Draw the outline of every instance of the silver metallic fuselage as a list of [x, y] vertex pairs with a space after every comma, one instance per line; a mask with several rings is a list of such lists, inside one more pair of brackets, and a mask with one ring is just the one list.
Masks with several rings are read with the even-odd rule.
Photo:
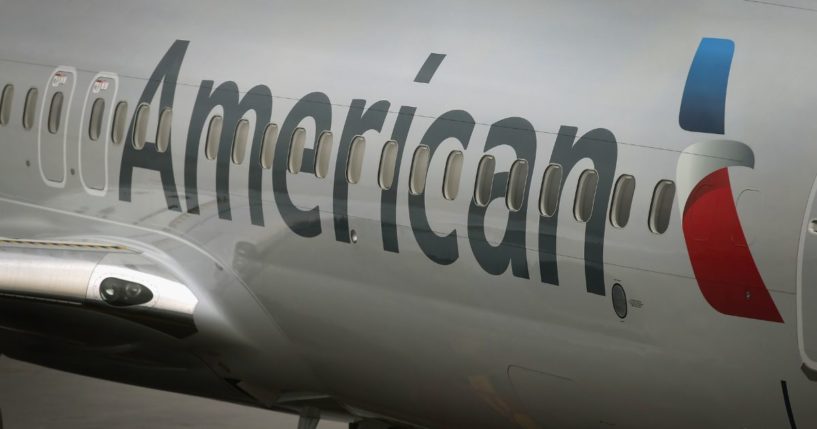
[[[425, 427], [624, 428], [689, 427], [789, 428], [781, 381], [799, 427], [817, 427], [817, 384], [808, 365], [809, 329], [798, 340], [798, 327], [817, 306], [798, 302], [798, 276], [804, 291], [817, 285], [808, 232], [817, 155], [817, 61], [812, 53], [817, 11], [743, 1], [581, 1], [533, 2], [201, 2], [3, 2], [0, 6], [0, 84], [16, 86], [10, 123], [0, 129], [0, 235], [14, 239], [94, 241], [137, 249], [196, 297], [194, 336], [152, 338], [151, 358], [120, 360], [122, 372], [85, 357], [90, 346], [107, 358], [124, 353], [114, 334], [85, 348], [64, 344], [45, 354], [31, 345], [22, 328], [4, 330], [0, 352], [22, 359], [107, 378], [291, 411], [308, 404], [336, 416], [376, 417]], [[749, 249], [784, 323], [731, 316], [715, 310], [702, 295], [690, 262], [677, 201], [666, 234], [653, 234], [647, 226], [654, 186], [661, 180], [675, 180], [679, 157], [688, 146], [722, 138], [745, 143], [754, 153], [754, 168], [729, 168], [732, 189]], [[202, 88], [216, 88], [234, 81], [240, 100], [260, 84], [270, 90], [271, 122], [281, 127], [306, 94], [322, 93], [334, 142], [328, 177], [286, 173], [286, 192], [273, 189], [273, 170], [252, 166], [261, 147], [250, 147], [241, 165], [207, 159], [204, 149], [207, 127], [191, 127]], [[615, 175], [632, 174], [637, 181], [629, 225], [594, 236], [572, 214], [580, 172], [598, 165], [584, 157], [565, 175], [560, 200], [555, 254], [544, 252], [538, 200], [542, 176], [566, 127], [576, 127], [577, 138], [600, 128], [614, 134]], [[176, 82], [165, 80], [155, 90], [148, 128], [148, 159], [169, 159], [164, 178], [154, 164], [125, 166], [127, 143], [85, 139], [93, 84], [101, 75], [116, 83], [105, 117], [121, 99], [129, 103], [129, 123], [158, 66], [176, 40], [188, 41]], [[517, 116], [532, 124], [535, 140], [522, 223], [508, 228], [509, 209], [499, 197], [485, 211], [483, 239], [469, 220], [478, 162], [486, 152], [496, 156], [496, 172], [508, 171], [519, 155], [507, 145], [485, 150], [494, 123]], [[734, 40], [723, 137], [687, 131], [678, 126], [679, 107], [693, 54], [705, 36]], [[408, 187], [413, 153], [439, 117], [461, 110], [473, 119], [467, 139], [445, 138], [432, 155], [422, 207], [428, 228], [419, 228]], [[406, 135], [396, 185], [395, 223], [384, 219], [384, 194], [377, 181], [382, 145], [393, 136], [406, 107], [416, 107]], [[346, 160], [338, 155], [355, 117], [381, 100], [382, 122], [356, 133], [367, 139], [361, 181], [338, 190]], [[522, 232], [525, 257], [497, 273], [488, 272], [477, 248], [502, 244], [507, 229]], [[48, 88], [58, 70], [75, 71], [65, 98], [64, 138], [47, 136]], [[173, 122], [169, 150], [161, 155], [153, 148], [163, 92], [172, 91]], [[441, 195], [447, 153], [457, 149], [465, 154], [458, 197], [451, 202]], [[279, 211], [284, 195], [300, 213], [317, 212], [319, 234], [297, 234]], [[589, 293], [587, 247], [602, 240], [603, 292]], [[31, 87], [40, 88], [35, 127], [23, 128], [23, 98]], [[421, 246], [422, 237], [446, 237], [455, 251], [437, 259]], [[428, 84], [414, 81], [430, 52], [447, 55]], [[623, 320], [614, 313], [610, 289], [616, 282], [626, 289], [629, 311]], [[320, 131], [312, 118], [301, 121], [311, 149]], [[556, 261], [558, 285], [542, 277], [546, 259]], [[384, 231], [393, 228], [397, 249], [388, 250]], [[125, 344], [139, 344], [140, 328], [129, 332]], [[245, 114], [255, 132], [259, 112]], [[172, 350], [172, 363], [162, 363], [162, 350]], [[83, 327], [70, 335], [81, 344]]]

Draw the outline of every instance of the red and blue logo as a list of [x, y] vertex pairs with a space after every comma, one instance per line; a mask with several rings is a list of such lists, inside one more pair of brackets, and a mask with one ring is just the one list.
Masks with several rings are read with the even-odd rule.
[[[684, 235], [693, 271], [703, 296], [714, 309], [728, 315], [783, 323], [782, 318], [760, 274], [747, 242], [735, 203], [729, 175], [729, 167], [743, 167], [754, 168], [754, 152], [744, 143], [721, 138], [705, 140], [687, 147], [680, 156], [677, 168], [677, 182], [679, 203], [682, 213]], [[721, 136], [725, 134], [725, 111], [728, 82], [735, 45], [733, 41], [725, 39], [706, 38], [701, 41], [690, 68], [681, 104], [679, 123], [683, 130]]]

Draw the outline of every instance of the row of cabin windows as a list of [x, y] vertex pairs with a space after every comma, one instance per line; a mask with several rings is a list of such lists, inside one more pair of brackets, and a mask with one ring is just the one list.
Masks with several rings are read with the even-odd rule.
[[[662, 180], [656, 186], [653, 192], [648, 221], [649, 230], [656, 234], [664, 234], [668, 229], [675, 193], [675, 183], [669, 180]], [[631, 175], [624, 174], [617, 179], [613, 193], [610, 211], [610, 222], [616, 228], [624, 228], [629, 221], [635, 189], [635, 178]], [[582, 172], [578, 181], [573, 210], [574, 217], [578, 222], [587, 223], [592, 216], [599, 179], [598, 171], [589, 169]], [[544, 217], [553, 217], [557, 211], [562, 187], [563, 171], [559, 164], [551, 164], [546, 168], [542, 178], [539, 202], [540, 215]], [[521, 210], [524, 203], [529, 168], [526, 160], [518, 159], [512, 165], [509, 171], [505, 196], [506, 207], [513, 212]], [[496, 162], [494, 156], [486, 155], [479, 161], [473, 197], [475, 204], [481, 207], [486, 207], [492, 199], [493, 184]], [[463, 152], [454, 150], [450, 153], [446, 163], [443, 181], [443, 197], [449, 200], [456, 199], [463, 159]], [[409, 181], [411, 193], [417, 195], [424, 191], [429, 162], [429, 147], [421, 145], [415, 150]]]
[[[663, 234], [668, 229], [675, 192], [675, 183], [663, 179], [654, 188], [647, 225], [652, 233]], [[625, 174], [617, 179], [613, 191], [609, 215], [611, 226], [623, 229], [629, 222], [636, 182], [634, 176]], [[580, 222], [588, 222], [592, 216], [599, 179], [598, 171], [587, 169], [579, 177], [573, 209], [574, 218]], [[540, 216], [553, 217], [557, 211], [562, 187], [563, 171], [559, 164], [551, 164], [546, 168], [542, 178], [539, 202]], [[505, 201], [508, 210], [516, 212], [523, 208], [529, 168], [527, 161], [520, 159], [512, 164], [508, 176]], [[486, 207], [492, 199], [493, 184], [496, 162], [493, 156], [485, 154], [479, 162], [473, 197], [476, 205]], [[413, 155], [408, 189], [412, 195], [424, 194], [431, 155], [429, 146], [419, 145]], [[460, 150], [450, 152], [445, 165], [442, 194], [446, 200], [455, 200], [458, 194], [464, 156]], [[393, 187], [399, 144], [391, 139], [385, 143], [381, 153], [378, 175], [378, 184], [384, 191]], [[354, 185], [360, 181], [366, 144], [365, 137], [356, 136], [350, 144], [345, 175], [348, 182]], [[324, 131], [319, 135], [314, 154], [314, 174], [319, 178], [325, 178], [328, 173], [334, 137], [330, 131]], [[302, 169], [306, 132], [305, 128], [296, 128], [291, 137], [287, 162], [288, 172], [298, 174]], [[241, 119], [233, 132], [231, 156], [232, 163], [241, 164], [245, 156], [250, 133], [249, 120]], [[138, 150], [145, 147], [150, 106], [145, 103], [138, 105], [132, 135], [133, 147]], [[223, 116], [213, 116], [209, 122], [205, 146], [205, 156], [211, 160], [216, 159], [223, 129]], [[124, 140], [127, 123], [127, 102], [121, 101], [115, 107], [110, 135], [114, 144], [120, 144]], [[88, 127], [88, 139], [96, 142], [101, 134], [106, 100], [98, 97], [92, 104]], [[271, 123], [266, 126], [262, 139], [262, 148], [259, 162], [266, 170], [272, 167], [273, 146], [278, 133], [278, 125]], [[157, 152], [165, 152], [169, 145], [173, 110], [166, 108], [160, 112], [156, 140]], [[50, 133], [56, 134], [61, 126], [64, 97], [63, 92], [55, 92], [50, 101], [47, 126]], [[0, 127], [9, 123], [15, 86], [8, 84], [0, 91]], [[23, 125], [26, 130], [33, 128], [38, 94], [37, 88], [30, 88], [26, 95], [23, 116]]]
[[[48, 124], [48, 131], [55, 135], [60, 129], [63, 109], [64, 96], [62, 92], [56, 92], [52, 97], [49, 108]], [[33, 87], [28, 90], [25, 97], [22, 123], [25, 130], [33, 129], [38, 95], [38, 89]], [[0, 126], [4, 126], [8, 124], [10, 120], [12, 102], [14, 95], [14, 86], [8, 83], [0, 93]]]
[[[660, 180], [653, 191], [648, 218], [648, 226], [651, 233], [662, 234], [666, 232], [669, 226], [675, 193], [675, 185], [673, 181], [667, 180]], [[636, 181], [632, 175], [624, 174], [617, 179], [613, 190], [609, 214], [609, 221], [614, 228], [623, 228], [628, 224], [635, 192]], [[596, 170], [586, 170], [580, 175], [574, 205], [574, 218], [580, 222], [587, 222], [592, 215], [594, 202], [599, 178]], [[559, 179], [549, 178], [547, 170], [542, 185], [542, 196], [540, 200], [540, 210], [543, 216], [553, 216], [558, 204], [558, 188], [553, 183], [561, 182], [561, 167], [552, 164], [549, 168], [556, 169], [553, 175]]]
[[[515, 212], [521, 210], [523, 204], [527, 182], [528, 170], [528, 164], [526, 160], [518, 159], [511, 166], [508, 176], [507, 186], [505, 194], [505, 201], [508, 209]], [[476, 205], [482, 207], [486, 207], [492, 199], [491, 195], [493, 191], [493, 182], [496, 163], [495, 158], [490, 155], [485, 155], [481, 159], [478, 165], [474, 193], [474, 200]]]
[[[53, 94], [49, 103], [47, 127], [50, 134], [56, 134], [61, 130], [63, 112], [64, 96], [63, 92], [59, 91]], [[97, 141], [101, 135], [105, 106], [105, 99], [98, 98], [92, 103], [88, 128], [88, 136], [91, 141]], [[39, 92], [37, 88], [33, 87], [27, 91], [24, 103], [22, 122], [24, 130], [31, 130], [34, 125]], [[127, 103], [123, 101], [117, 104], [114, 114], [111, 138], [117, 144], [123, 141], [127, 124]], [[0, 93], [0, 127], [8, 124], [10, 120], [12, 102], [14, 95], [14, 86], [8, 83]]]
[[[25, 99], [22, 121], [24, 129], [29, 130], [33, 128], [38, 94], [38, 89], [33, 87], [28, 90]], [[4, 126], [8, 124], [11, 118], [12, 103], [14, 95], [14, 86], [10, 84], [4, 86], [0, 94], [0, 126]], [[59, 120], [61, 116], [61, 97], [59, 101], [60, 112], [57, 113], [56, 123], [59, 124]]]
[[[648, 219], [648, 226], [651, 233], [662, 234], [668, 230], [676, 190], [675, 183], [669, 180], [660, 180], [653, 190]], [[610, 210], [610, 224], [616, 228], [624, 228], [629, 221], [636, 181], [632, 175], [622, 175], [617, 180], [613, 192]]]
[[[316, 177], [321, 178], [327, 177], [330, 164], [333, 145], [333, 134], [329, 131], [323, 131], [318, 137], [314, 152], [314, 161], [313, 170]], [[361, 136], [355, 136], [351, 142], [347, 159], [346, 178], [348, 182], [354, 184], [359, 182], [361, 176], [365, 151], [365, 138]], [[287, 158], [287, 169], [292, 174], [297, 174], [302, 171], [307, 132], [304, 128], [299, 127], [294, 130], [291, 136]], [[231, 152], [231, 159], [234, 164], [242, 164], [250, 136], [250, 122], [242, 118], [237, 124], [233, 134]], [[205, 143], [205, 155], [208, 160], [216, 160], [223, 131], [223, 116], [213, 116], [209, 123]], [[266, 126], [262, 137], [261, 150], [259, 162], [263, 168], [268, 169], [272, 168], [273, 148], [278, 135], [278, 125], [271, 123]], [[381, 178], [388, 174], [394, 175], [393, 166], [391, 173], [381, 171]], [[395, 142], [387, 142], [386, 147], [390, 147], [389, 143]]]

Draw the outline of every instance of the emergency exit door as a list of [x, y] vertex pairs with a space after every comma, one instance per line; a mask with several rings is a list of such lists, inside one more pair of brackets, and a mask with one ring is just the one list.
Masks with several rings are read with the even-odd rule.
[[801, 233], [800, 252], [798, 262], [797, 294], [798, 314], [798, 339], [801, 356], [804, 363], [813, 370], [817, 370], [817, 181], [815, 181], [809, 201]]
[[110, 73], [98, 73], [91, 82], [84, 99], [79, 129], [79, 169], [81, 181], [87, 192], [94, 194], [104, 194], [107, 189], [108, 171], [108, 149], [111, 143], [111, 127], [118, 83], [117, 75]]
[[43, 101], [41, 107], [38, 131], [38, 151], [40, 172], [46, 184], [58, 187], [64, 187], [67, 167], [66, 152], [67, 137], [70, 108], [76, 81], [76, 71], [73, 67], [60, 66], [52, 72], [46, 85]]

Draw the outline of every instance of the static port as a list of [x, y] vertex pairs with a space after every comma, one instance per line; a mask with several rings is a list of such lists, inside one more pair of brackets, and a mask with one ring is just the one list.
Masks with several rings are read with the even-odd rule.
[[137, 305], [147, 303], [153, 299], [153, 293], [145, 286], [137, 283], [117, 278], [110, 277], [103, 280], [100, 285], [100, 297], [107, 304], [120, 307]]

